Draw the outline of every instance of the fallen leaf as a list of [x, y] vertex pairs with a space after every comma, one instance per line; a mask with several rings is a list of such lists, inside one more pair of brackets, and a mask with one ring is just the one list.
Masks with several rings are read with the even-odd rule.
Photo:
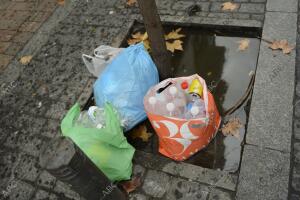
[[223, 11], [228, 10], [232, 11], [236, 9], [237, 9], [238, 5], [231, 2], [226, 2], [222, 4], [222, 10], [225, 10]]
[[132, 38], [127, 40], [128, 45], [132, 45], [140, 42], [143, 42], [145, 48], [148, 50], [150, 49], [150, 43], [148, 39], [148, 35], [147, 32], [143, 33], [143, 34], [139, 32], [136, 33], [131, 35], [132, 37]]
[[240, 122], [239, 118], [234, 118], [230, 119], [225, 125], [224, 124], [221, 130], [223, 134], [224, 135], [226, 136], [231, 135], [239, 139], [240, 137], [239, 128], [243, 127], [242, 123]]
[[140, 32], [137, 32], [131, 35], [133, 37], [131, 38], [139, 39], [143, 37], [141, 36], [145, 35]]
[[275, 40], [269, 45], [269, 49], [270, 48], [273, 50], [279, 50], [277, 49], [283, 50], [281, 51], [285, 54], [287, 54], [291, 53], [291, 52], [295, 47], [296, 46], [289, 45], [287, 40]]
[[238, 40], [239, 45], [238, 50], [241, 51], [246, 51], [244, 50], [248, 49], [250, 41], [249, 39], [243, 39], [239, 41]]
[[175, 50], [179, 50], [183, 51], [182, 43], [184, 43], [180, 40], [176, 40], [172, 42], [168, 42], [167, 40], [166, 44], [167, 50], [171, 51], [173, 54]]
[[145, 125], [141, 125], [139, 126], [132, 131], [131, 136], [134, 139], [139, 138], [143, 140], [141, 141], [148, 142], [149, 138], [150, 138], [151, 134], [147, 132], [147, 129]]
[[140, 41], [147, 40], [148, 38], [148, 33], [146, 32], [142, 34], [140, 32], [136, 32], [138, 33], [132, 34], [132, 37], [136, 39], [140, 39]]
[[129, 194], [129, 193], [134, 191], [138, 187], [142, 184], [141, 183], [140, 177], [135, 177], [130, 180], [128, 181], [122, 181], [120, 184], [127, 193]]
[[61, 5], [62, 7], [65, 3], [65, 0], [57, 0], [57, 4]]
[[184, 37], [186, 36], [183, 34], [179, 34], [179, 33], [181, 30], [181, 28], [179, 28], [174, 31], [172, 31], [166, 35], [165, 36], [165, 40], [176, 39], [178, 39]]
[[132, 45], [137, 43], [141, 41], [142, 40], [134, 38], [132, 39], [128, 39], [127, 41], [128, 45]]
[[[184, 43], [180, 40], [175, 38], [181, 38], [186, 36], [178, 33], [181, 31], [181, 28], [179, 28], [174, 31], [170, 32], [169, 34], [165, 35], [165, 40], [175, 40], [171, 42], [170, 41], [166, 41], [166, 43], [167, 49], [173, 53], [174, 53], [175, 50], [183, 50], [182, 43]], [[140, 42], [143, 42], [145, 47], [149, 52], [150, 48], [150, 44], [149, 39], [147, 32], [143, 33], [139, 32], [135, 32], [137, 33], [132, 34], [130, 39], [127, 40], [128, 45], [133, 45]]]
[[148, 39], [148, 35], [147, 32], [143, 33], [143, 34], [139, 32], [136, 33], [131, 35], [132, 37], [132, 38], [127, 40], [127, 43], [130, 45], [138, 43], [142, 41], [144, 41]]
[[150, 44], [149, 40], [145, 40], [146, 41], [143, 41], [144, 46], [149, 52], [150, 48]]
[[137, 0], [127, 0], [126, 4], [130, 6], [132, 6], [137, 3]]
[[31, 61], [32, 57], [31, 55], [29, 55], [21, 57], [20, 62], [21, 64], [26, 65]]

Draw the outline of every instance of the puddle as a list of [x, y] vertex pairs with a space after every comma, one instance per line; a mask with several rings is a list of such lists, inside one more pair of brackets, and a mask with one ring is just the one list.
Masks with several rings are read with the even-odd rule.
[[[231, 27], [230, 31], [222, 29], [222, 27], [205, 28], [188, 26], [190, 27], [182, 27], [182, 31], [186, 36], [183, 40], [183, 45], [184, 51], [176, 51], [172, 57], [172, 69], [175, 77], [191, 75], [197, 73], [206, 80], [207, 84], [213, 95], [216, 103], [222, 117], [225, 112], [237, 103], [244, 95], [249, 85], [250, 79], [249, 73], [256, 70], [260, 41], [256, 36], [260, 35], [259, 30], [248, 28], [243, 28]], [[232, 172], [236, 172], [239, 167], [243, 143], [242, 141], [244, 137], [247, 124], [251, 100], [251, 95], [244, 102], [233, 114], [221, 118], [224, 122], [233, 117], [238, 117], [245, 126], [240, 129], [240, 140], [232, 136], [225, 137], [220, 131], [207, 147], [191, 157], [184, 162], [207, 168], [216, 169]], [[144, 142], [139, 138], [134, 139], [130, 137], [131, 132], [124, 133], [128, 140], [136, 149], [150, 153], [159, 154], [158, 149], [158, 139], [148, 120], [142, 123], [146, 125], [149, 132], [154, 133], [150, 138], [148, 142]], [[245, 38], [249, 39], [250, 43], [248, 49], [244, 51], [238, 51], [238, 41]], [[131, 28], [130, 33], [134, 33], [138, 31], [144, 32], [142, 25], [137, 23]], [[179, 28], [179, 26], [168, 26], [164, 27], [167, 33], [173, 29]], [[94, 105], [92, 96], [85, 108]], [[125, 38], [122, 47], [127, 47]]]
[[[238, 30], [232, 33], [226, 34], [226, 32], [221, 30], [209, 30], [201, 28], [191, 27], [182, 27], [182, 31], [186, 36], [183, 40], [183, 44], [184, 52], [176, 51], [172, 57], [172, 69], [175, 77], [191, 75], [197, 73], [205, 79], [209, 88], [213, 93], [218, 109], [222, 115], [242, 98], [246, 91], [249, 85], [250, 79], [249, 73], [256, 70], [256, 66], [259, 50], [260, 40], [254, 37], [259, 34], [250, 31], [240, 32], [244, 30]], [[240, 139], [230, 136], [224, 137], [220, 130], [215, 138], [207, 147], [184, 162], [212, 169], [219, 169], [232, 172], [237, 171], [239, 166], [242, 148], [242, 140], [245, 134], [245, 128], [240, 128]], [[134, 139], [130, 138], [130, 133], [127, 133], [128, 141], [138, 149], [144, 151], [157, 154], [158, 144], [158, 138], [154, 133], [149, 142], [144, 142], [139, 139]], [[242, 123], [246, 125], [249, 112], [251, 98], [248, 98], [241, 107], [229, 116], [222, 119], [225, 121], [232, 117], [238, 117]], [[249, 48], [244, 51], [238, 51], [238, 41], [245, 39], [240, 35], [244, 35], [250, 41]], [[145, 124], [150, 132], [154, 132], [148, 120]], [[131, 31], [144, 30], [138, 25]], [[166, 32], [179, 27], [165, 27]]]

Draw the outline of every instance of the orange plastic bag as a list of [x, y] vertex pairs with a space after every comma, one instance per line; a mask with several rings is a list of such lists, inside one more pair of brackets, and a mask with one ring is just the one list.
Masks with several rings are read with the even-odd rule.
[[[204, 79], [196, 74], [188, 77], [182, 77], [170, 79], [166, 79], [150, 89], [144, 99], [144, 104], [147, 115], [159, 138], [159, 152], [164, 155], [172, 159], [179, 161], [185, 160], [202, 149], [206, 147], [209, 143], [215, 136], [217, 132], [220, 125], [221, 119], [218, 111], [212, 94], [208, 90]], [[147, 100], [151, 96], [160, 89], [165, 87], [171, 83], [180, 83], [184, 81], [190, 81], [196, 78], [199, 80], [203, 87], [203, 97], [205, 104], [206, 116], [203, 118], [190, 119], [190, 120], [173, 117], [165, 116], [158, 115], [150, 112], [150, 105]]]

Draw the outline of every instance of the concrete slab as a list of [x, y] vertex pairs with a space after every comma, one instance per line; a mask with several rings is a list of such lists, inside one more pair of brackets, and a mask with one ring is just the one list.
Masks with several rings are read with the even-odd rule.
[[242, 200], [276, 200], [286, 200], [288, 195], [289, 175], [290, 164], [289, 157], [289, 153], [282, 153], [278, 151], [263, 149], [250, 145], [245, 145], [239, 178], [239, 183], [237, 189], [237, 199]]
[[170, 174], [175, 177], [179, 177], [203, 184], [209, 185], [212, 187], [216, 187], [224, 189], [231, 191], [235, 191], [237, 182], [237, 176], [226, 172], [209, 169], [182, 162], [178, 163], [171, 160], [162, 156], [152, 154], [140, 151], [137, 150], [134, 157], [134, 163], [138, 163], [146, 168], [155, 170]]
[[207, 200], [208, 198], [209, 193], [209, 189], [207, 186], [198, 184], [199, 183], [188, 181], [186, 181], [182, 179], [177, 178], [173, 178], [170, 182], [170, 188], [167, 192], [164, 198], [164, 199], [169, 200], [175, 200], [173, 199], [180, 200]]
[[[260, 53], [257, 67], [256, 78], [253, 95], [246, 139], [247, 143], [279, 150], [282, 151], [289, 152], [290, 148], [292, 128], [293, 105], [295, 70], [295, 59], [296, 53], [294, 50], [290, 55], [286, 55], [279, 51], [272, 51], [267, 42], [262, 41], [260, 48]], [[287, 39], [290, 44], [295, 44], [296, 40], [297, 20], [297, 15], [292, 13], [267, 13], [262, 38], [269, 40], [274, 40]]]
[[298, 0], [268, 0], [267, 3], [267, 11], [272, 11], [289, 12], [297, 12], [298, 6], [297, 8], [298, 2]]
[[163, 22], [181, 23], [189, 25], [189, 24], [206, 25], [226, 25], [231, 26], [250, 27], [256, 27], [261, 28], [262, 26], [262, 22], [255, 20], [240, 20], [236, 19], [216, 18], [200, 17], [196, 16], [178, 16], [164, 15], [160, 17]]

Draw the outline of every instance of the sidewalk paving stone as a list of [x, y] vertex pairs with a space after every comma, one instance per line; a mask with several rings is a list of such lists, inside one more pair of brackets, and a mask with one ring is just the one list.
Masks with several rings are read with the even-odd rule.
[[15, 199], [22, 200], [27, 200], [31, 198], [34, 194], [34, 186], [31, 185], [23, 181], [21, 181], [17, 180], [16, 183], [12, 189], [9, 193], [9, 200], [17, 200]]
[[58, 197], [54, 194], [49, 194], [49, 192], [42, 190], [38, 190], [35, 195], [33, 199], [34, 200], [46, 200], [44, 199], [53, 200], [58, 200]]
[[280, 200], [287, 199], [288, 195], [288, 188], [290, 163], [289, 158], [289, 153], [284, 153], [274, 150], [262, 149], [256, 146], [246, 145], [244, 149], [242, 161], [239, 181], [237, 193], [237, 198], [240, 200], [262, 200], [260, 199], [269, 200], [277, 199]]
[[10, 40], [14, 35], [16, 32], [17, 31], [7, 30], [0, 30], [0, 41], [6, 42]]
[[6, 68], [6, 67], [10, 62], [12, 58], [12, 56], [1, 54], [0, 55], [0, 71]]
[[[279, 150], [282, 151], [289, 152], [290, 148], [292, 129], [294, 86], [295, 79], [290, 78], [295, 76], [295, 60], [296, 54], [294, 50], [290, 55], [285, 55], [278, 51], [270, 51], [268, 43], [261, 41], [260, 54], [257, 66], [257, 72], [253, 95], [246, 139], [247, 143]], [[262, 37], [267, 40], [282, 39], [287, 39], [290, 44], [295, 44], [296, 40], [297, 20], [297, 15], [293, 13], [283, 13], [267, 12], [266, 16], [263, 33]], [[285, 95], [281, 95], [283, 90]], [[270, 74], [276, 74], [273, 76]]]
[[297, 12], [298, 10], [298, 1], [296, 0], [268, 0], [267, 3], [267, 11], [272, 11], [289, 12]]

